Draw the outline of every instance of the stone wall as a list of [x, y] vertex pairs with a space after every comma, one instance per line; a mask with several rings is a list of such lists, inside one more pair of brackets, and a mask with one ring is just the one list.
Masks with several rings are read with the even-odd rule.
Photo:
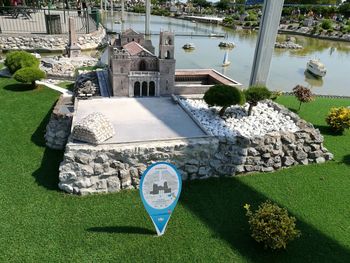
[[323, 136], [311, 124], [304, 121], [284, 107], [272, 102], [267, 102], [276, 110], [290, 116], [300, 129], [296, 132], [273, 132], [261, 137], [250, 138], [239, 136], [231, 138], [223, 137], [219, 138], [210, 136], [201, 138], [124, 144], [108, 144], [95, 146], [87, 144], [68, 142], [63, 161], [60, 166], [59, 187], [63, 190], [70, 193], [83, 194], [115, 192], [123, 189], [138, 188], [141, 175], [148, 165], [158, 161], [166, 161], [174, 164], [179, 170], [183, 180], [207, 178], [214, 176], [233, 176], [237, 174], [253, 172], [270, 172], [282, 168], [300, 164], [306, 165], [310, 163], [322, 163], [334, 157], [323, 145]]
[[156, 161], [167, 161], [176, 165], [182, 176], [183, 180], [206, 177], [213, 174], [208, 165], [218, 147], [218, 141], [215, 137], [204, 138], [162, 141], [156, 142], [133, 143], [127, 144], [107, 144], [95, 146], [84, 144], [76, 144], [71, 142], [67, 144], [65, 155], [60, 167], [59, 182], [59, 188], [67, 192], [84, 195], [94, 193], [99, 193], [116, 192], [122, 189], [138, 188], [141, 175], [148, 165]]
[[[65, 48], [68, 43], [68, 34], [62, 35], [21, 34], [20, 36], [15, 34], [0, 34], [0, 50], [6, 51], [13, 50], [25, 50], [29, 51], [52, 52], [58, 52], [65, 51]], [[77, 36], [78, 44], [82, 50], [86, 50], [95, 49], [98, 47], [107, 43], [106, 37], [106, 33], [105, 28], [101, 27], [96, 31], [89, 34], [79, 35]]]
[[61, 95], [55, 106], [51, 115], [50, 120], [46, 128], [46, 132], [45, 136], [46, 144], [51, 149], [63, 150], [66, 146], [67, 140], [70, 134], [73, 114], [73, 106], [72, 99], [73, 98]]

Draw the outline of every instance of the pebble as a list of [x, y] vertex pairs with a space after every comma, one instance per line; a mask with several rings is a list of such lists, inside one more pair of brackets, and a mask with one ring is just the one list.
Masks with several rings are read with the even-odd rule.
[[257, 136], [263, 136], [268, 133], [276, 131], [285, 131], [294, 132], [300, 130], [295, 123], [291, 120], [290, 116], [282, 114], [270, 107], [265, 103], [258, 103], [258, 105], [253, 108], [251, 117], [247, 115], [249, 104], [246, 104], [242, 106], [232, 106], [226, 110], [224, 118], [220, 118], [218, 114], [220, 107], [215, 107], [209, 108], [204, 100], [184, 99], [180, 99], [180, 101], [193, 115], [203, 126], [209, 133], [215, 136], [227, 136], [231, 137], [240, 136], [244, 136], [250, 138]]

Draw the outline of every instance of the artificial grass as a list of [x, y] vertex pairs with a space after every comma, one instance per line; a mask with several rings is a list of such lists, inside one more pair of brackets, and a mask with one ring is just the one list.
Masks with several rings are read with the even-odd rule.
[[[164, 236], [156, 237], [152, 224], [142, 206], [138, 191], [124, 191], [114, 194], [81, 197], [66, 194], [58, 190], [58, 168], [63, 152], [45, 149], [43, 136], [51, 109], [59, 94], [46, 88], [22, 91], [19, 85], [12, 79], [0, 79], [0, 175], [1, 179], [0, 190], [0, 262], [205, 262], [350, 262], [350, 190], [350, 139], [349, 132], [341, 136], [333, 136], [325, 126], [324, 117], [331, 106], [350, 105], [350, 101], [343, 99], [320, 99], [302, 106], [300, 115], [320, 127], [325, 136], [325, 144], [335, 155], [335, 161], [320, 165], [299, 166], [272, 173], [260, 174], [231, 178], [221, 178], [189, 182], [184, 183], [182, 195]], [[248, 202], [254, 206], [266, 199], [270, 199], [287, 208], [297, 219], [297, 225], [302, 231], [302, 237], [292, 242], [286, 251], [275, 251], [265, 250], [251, 239], [243, 205]], [[279, 101], [292, 109], [297, 107], [297, 102], [293, 97], [280, 97]]]

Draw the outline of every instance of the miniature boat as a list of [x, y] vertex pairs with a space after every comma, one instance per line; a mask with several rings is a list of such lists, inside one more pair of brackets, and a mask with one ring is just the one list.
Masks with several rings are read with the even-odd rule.
[[121, 24], [121, 21], [119, 20], [115, 20], [114, 23], [117, 24]]
[[231, 48], [235, 47], [235, 43], [233, 42], [220, 42], [218, 46], [222, 48]]
[[188, 50], [190, 50], [195, 49], [195, 45], [192, 43], [187, 43], [181, 48]]
[[317, 59], [310, 59], [307, 63], [307, 70], [314, 75], [318, 77], [323, 77], [325, 76], [327, 71], [323, 63], [322, 63]]
[[228, 59], [228, 51], [226, 51], [224, 57], [223, 63], [222, 66], [225, 67], [230, 65], [231, 63]]

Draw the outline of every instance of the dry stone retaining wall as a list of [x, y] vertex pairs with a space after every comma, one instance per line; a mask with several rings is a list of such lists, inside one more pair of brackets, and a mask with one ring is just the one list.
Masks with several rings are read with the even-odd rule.
[[123, 189], [138, 188], [141, 175], [148, 165], [158, 161], [167, 161], [174, 164], [179, 170], [183, 180], [221, 176], [231, 176], [242, 173], [257, 172], [268, 172], [299, 164], [322, 163], [334, 157], [323, 145], [323, 138], [319, 131], [296, 115], [285, 108], [272, 102], [267, 102], [276, 110], [290, 116], [301, 130], [294, 132], [273, 132], [261, 137], [250, 138], [239, 136], [232, 138], [220, 137], [208, 137], [193, 139], [173, 140], [158, 142], [150, 142], [123, 144], [108, 144], [96, 146], [85, 144], [68, 143], [63, 161], [60, 166], [59, 187], [63, 190], [70, 193], [83, 194], [115, 192]]
[[141, 175], [148, 165], [156, 161], [167, 161], [176, 165], [182, 176], [183, 180], [192, 179], [199, 177], [207, 177], [213, 173], [208, 165], [218, 147], [218, 141], [215, 137], [204, 138], [180, 140], [172, 140], [160, 142], [137, 143], [123, 144], [107, 144], [95, 146], [89, 145], [69, 143], [67, 145], [64, 160], [61, 164], [59, 178], [59, 188], [70, 193], [83, 194], [115, 192], [124, 189], [138, 188]]
[[[0, 49], [5, 51], [10, 50], [44, 51], [51, 52], [65, 51], [65, 48], [68, 43], [68, 34], [64, 35], [33, 35], [29, 34], [20, 36], [12, 34], [2, 34], [0, 37]], [[83, 50], [87, 50], [94, 49], [106, 43], [106, 31], [102, 26], [98, 30], [90, 34], [78, 35], [77, 43], [81, 48]]]
[[46, 128], [46, 132], [45, 136], [46, 144], [49, 148], [58, 150], [62, 150], [66, 147], [67, 140], [70, 134], [72, 119], [73, 116], [69, 109], [69, 108], [73, 109], [73, 104], [71, 101], [71, 97], [64, 97], [62, 94], [55, 106], [51, 115], [50, 120]]

